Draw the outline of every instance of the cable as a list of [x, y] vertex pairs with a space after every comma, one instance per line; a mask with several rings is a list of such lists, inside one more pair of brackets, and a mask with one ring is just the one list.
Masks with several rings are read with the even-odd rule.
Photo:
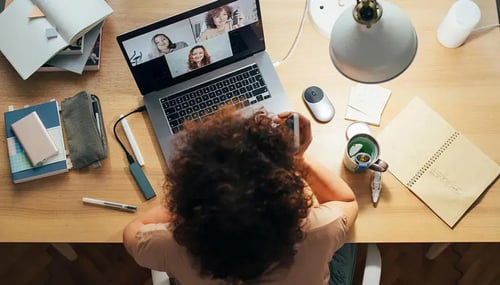
[[473, 29], [472, 32], [475, 32], [483, 30], [492, 28], [500, 26], [500, 24], [489, 24], [491, 25], [487, 25], [477, 28]]
[[298, 40], [302, 32], [307, 12], [308, 12], [308, 8], [309, 0], [307, 0], [306, 2], [305, 0], [305, 5], [302, 17], [298, 31], [290, 48], [285, 56], [280, 60], [272, 64], [276, 67], [280, 65], [286, 61], [291, 55], [295, 48], [298, 42]]
[[125, 118], [134, 113], [141, 112], [146, 110], [145, 106], [143, 105], [130, 112], [118, 119], [115, 123], [113, 127], [113, 132], [116, 139], [122, 148], [126, 155], [127, 159], [129, 163], [129, 170], [145, 199], [148, 200], [156, 196], [156, 194], [153, 189], [150, 183], [142, 170], [140, 165], [135, 161], [133, 157], [130, 153], [125, 147], [118, 136], [116, 130], [118, 123]]
[[[298, 31], [290, 48], [287, 53], [282, 59], [277, 61], [273, 63], [274, 67], [277, 67], [285, 62], [290, 57], [294, 50], [297, 44], [303, 29], [304, 24], [308, 9], [309, 0], [307, 0], [306, 2], [305, 0], [305, 5], [302, 17]], [[475, 32], [495, 27], [500, 26], [500, 24], [491, 24], [493, 25], [488, 25], [477, 28], [471, 31]]]
[[125, 118], [134, 113], [141, 112], [145, 110], [146, 110], [145, 106], [143, 105], [128, 113], [122, 117], [118, 119], [115, 123], [113, 127], [113, 132], [116, 139], [121, 147], [125, 153], [128, 161], [130, 165], [131, 164], [135, 162], [135, 161], [133, 157], [130, 153], [126, 148], [122, 142], [117, 134], [116, 129], [117, 126], [120, 121]]

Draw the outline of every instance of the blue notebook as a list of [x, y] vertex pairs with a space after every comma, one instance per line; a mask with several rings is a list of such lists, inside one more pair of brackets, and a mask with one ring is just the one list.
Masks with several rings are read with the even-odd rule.
[[[58, 105], [56, 101], [48, 102], [24, 108], [6, 112], [4, 114], [8, 153], [11, 170], [12, 182], [19, 183], [50, 176], [68, 171], [68, 167], [60, 118]], [[13, 123], [34, 111], [36, 111], [52, 139], [55, 143], [59, 151], [57, 155], [53, 156], [41, 165], [34, 167], [30, 162], [23, 150], [19, 142], [15, 136], [11, 128], [12, 123]]]

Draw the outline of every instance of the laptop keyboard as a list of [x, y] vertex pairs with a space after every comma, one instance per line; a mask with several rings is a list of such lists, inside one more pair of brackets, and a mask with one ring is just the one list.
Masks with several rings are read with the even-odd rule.
[[206, 83], [197, 86], [181, 92], [177, 94], [160, 99], [164, 112], [174, 134], [180, 131], [185, 120], [202, 120], [207, 116], [217, 111], [222, 105], [231, 104], [235, 106], [239, 109], [270, 98], [272, 97], [267, 88], [257, 65], [254, 64], [230, 73]]

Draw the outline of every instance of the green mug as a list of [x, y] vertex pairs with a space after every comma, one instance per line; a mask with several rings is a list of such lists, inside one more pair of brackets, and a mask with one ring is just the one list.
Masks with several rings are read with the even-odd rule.
[[385, 172], [388, 168], [388, 163], [379, 158], [380, 150], [379, 144], [374, 137], [366, 133], [360, 133], [351, 137], [348, 141], [343, 161], [346, 168], [353, 172], [362, 172], [368, 169], [380, 172]]

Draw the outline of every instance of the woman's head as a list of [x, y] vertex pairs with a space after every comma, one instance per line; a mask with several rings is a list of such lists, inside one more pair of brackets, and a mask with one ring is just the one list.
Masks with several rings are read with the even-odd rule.
[[193, 70], [211, 63], [211, 58], [204, 46], [200, 45], [197, 45], [192, 48], [191, 49], [189, 53], [188, 64], [189, 62], [189, 68]]
[[171, 49], [175, 48], [175, 44], [171, 41], [169, 37], [164, 34], [157, 34], [153, 36], [152, 41], [156, 48], [159, 53], [164, 54], [171, 52]]
[[212, 29], [223, 27], [231, 16], [232, 12], [232, 8], [229, 6], [225, 5], [211, 10], [207, 12], [206, 19], [205, 18], [206, 25], [210, 28], [214, 28]]
[[257, 278], [272, 266], [284, 266], [292, 263], [295, 252], [295, 247], [304, 237], [301, 227], [311, 205], [311, 200], [304, 190], [305, 185], [301, 175], [305, 175], [305, 166], [293, 157], [293, 136], [288, 128], [273, 126], [272, 119], [265, 113], [246, 117], [231, 109], [225, 108], [201, 123], [186, 122], [184, 131], [177, 135], [174, 145], [174, 155], [167, 178], [167, 205], [172, 215], [171, 224], [175, 240], [191, 253], [202, 274], [208, 275], [215, 279], [238, 280], [251, 280]]

